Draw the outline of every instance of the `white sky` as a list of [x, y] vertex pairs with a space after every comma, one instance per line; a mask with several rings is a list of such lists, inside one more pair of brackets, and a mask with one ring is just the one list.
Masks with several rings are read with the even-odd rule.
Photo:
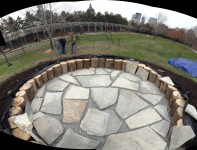
[[[58, 4], [52, 5], [55, 7], [62, 7], [58, 10], [60, 11], [64, 9], [67, 11], [69, 9], [65, 9], [69, 7], [71, 12], [81, 10], [81, 11], [85, 11], [88, 9], [90, 2], [96, 13], [100, 11], [103, 15], [105, 11], [108, 11], [108, 13], [121, 14], [123, 18], [124, 16], [128, 21], [131, 20], [132, 15], [138, 12], [147, 17], [147, 18], [152, 17], [156, 17], [157, 13], [161, 12], [166, 15], [168, 19], [167, 20], [165, 24], [171, 27], [187, 28], [191, 28], [195, 26], [197, 26], [197, 19], [184, 14], [169, 10], [165, 9], [158, 8], [140, 4], [130, 2], [118, 1], [99, 0], [96, 0], [92, 1], [88, 1], [68, 2], [70, 1], [62, 2], [56, 2], [60, 4]], [[21, 17], [22, 17], [21, 13], [13, 13], [9, 15], [15, 18], [19, 15]]]

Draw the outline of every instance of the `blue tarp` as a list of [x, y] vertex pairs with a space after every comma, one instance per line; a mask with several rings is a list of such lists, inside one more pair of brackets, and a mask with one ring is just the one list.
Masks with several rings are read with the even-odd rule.
[[183, 58], [177, 58], [175, 59], [173, 58], [168, 60], [168, 64], [169, 64], [178, 68], [185, 72], [186, 72], [194, 77], [197, 77], [197, 61], [194, 61]]

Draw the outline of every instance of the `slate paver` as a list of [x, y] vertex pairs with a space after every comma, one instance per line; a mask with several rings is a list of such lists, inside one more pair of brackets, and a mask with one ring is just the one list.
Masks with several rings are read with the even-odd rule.
[[55, 79], [49, 81], [46, 85], [48, 91], [55, 91], [53, 92], [63, 91], [69, 84], [70, 83], [61, 80], [57, 78], [53, 78]]
[[101, 111], [90, 107], [87, 112], [83, 120], [81, 121], [80, 128], [86, 132], [87, 132], [87, 134], [99, 136], [110, 135], [108, 134], [114, 133], [118, 131], [122, 124], [122, 123], [112, 111]]
[[90, 139], [82, 136], [78, 134], [70, 128], [68, 128], [68, 129], [65, 134], [64, 134], [62, 139], [55, 147], [63, 148], [80, 149], [95, 149], [100, 143], [100, 141]]
[[111, 72], [111, 77], [113, 81], [118, 75], [121, 71], [119, 70], [114, 70]]
[[130, 117], [125, 120], [126, 123], [130, 129], [134, 129], [149, 125], [157, 122], [162, 120], [162, 118], [160, 116], [153, 108], [149, 107], [150, 108], [147, 108], [137, 113]]
[[121, 117], [125, 119], [126, 118], [129, 116], [130, 116], [143, 109], [149, 106], [149, 104], [143, 100], [137, 95], [133, 92], [129, 90], [127, 90], [121, 89], [120, 92], [117, 105], [116, 107], [116, 111]]
[[178, 148], [185, 143], [191, 139], [195, 137], [195, 135], [191, 127], [192, 126], [173, 126], [172, 132], [171, 135], [170, 144], [169, 149], [176, 149]]
[[32, 112], [34, 113], [38, 112], [41, 106], [43, 98], [34, 98], [31, 103]]
[[43, 85], [39, 90], [38, 88], [37, 94], [36, 92], [35, 98], [40, 98], [44, 97], [44, 96], [46, 89], [46, 85]]
[[96, 70], [96, 74], [109, 74], [109, 72], [102, 68], [97, 68]]
[[108, 136], [106, 141], [104, 145], [101, 150], [143, 150], [141, 146], [136, 142], [132, 141], [132, 139], [127, 138], [125, 134], [123, 133], [119, 134], [112, 134]]
[[166, 137], [167, 134], [169, 130], [170, 124], [168, 121], [164, 120], [161, 121], [155, 124], [151, 125], [151, 128], [159, 134], [164, 137]]
[[44, 99], [41, 109], [42, 112], [44, 112], [52, 114], [60, 115], [62, 111], [61, 100], [62, 92], [55, 92], [53, 93], [47, 92]]
[[93, 101], [98, 105], [99, 109], [103, 109], [112, 105], [116, 102], [118, 95], [118, 88], [91, 88], [91, 96]]
[[116, 87], [128, 89], [135, 90], [137, 91], [139, 87], [139, 83], [130, 81], [124, 78], [120, 77], [118, 77], [114, 82], [112, 85], [112, 87]]
[[59, 76], [59, 78], [69, 83], [77, 85], [80, 85], [76, 79], [72, 76], [68, 74], [64, 74], [64, 75]]
[[152, 94], [159, 95], [163, 95], [160, 91], [158, 87], [156, 86], [157, 85], [148, 81], [140, 81], [140, 92], [146, 94]]
[[82, 69], [74, 71], [72, 73], [73, 76], [86, 75], [91, 75], [95, 74], [95, 68], [90, 68], [88, 69]]
[[124, 73], [120, 74], [120, 77], [122, 77], [131, 81], [137, 81], [135, 82], [140, 81], [141, 81], [141, 79], [135, 75], [128, 73]]
[[107, 87], [111, 84], [111, 80], [109, 75], [90, 75], [86, 76], [78, 76], [76, 77], [83, 87]]
[[158, 104], [159, 105], [157, 105], [154, 107], [157, 112], [165, 119], [169, 122], [170, 122], [170, 119], [168, 111], [166, 106]]
[[136, 94], [145, 100], [153, 105], [156, 105], [157, 104], [162, 100], [163, 96], [164, 95], [160, 95], [146, 94], [138, 93]]
[[148, 79], [149, 74], [150, 73], [141, 67], [139, 67], [139, 69], [137, 71], [135, 75], [141, 79], [145, 81]]
[[126, 72], [131, 74], [135, 74], [135, 73], [137, 69], [137, 65], [138, 67], [139, 62], [135, 61], [128, 61], [126, 65]]
[[64, 99], [78, 99], [82, 100], [83, 99], [87, 100], [89, 97], [89, 90], [90, 92], [89, 88], [85, 88], [80, 86], [72, 85], [70, 85], [66, 91], [66, 93], [64, 95]]
[[87, 104], [87, 101], [81, 100], [64, 100], [63, 103], [63, 122], [68, 123], [75, 123], [80, 122], [82, 116], [85, 108]]
[[42, 137], [47, 144], [52, 144], [63, 132], [63, 127], [59, 120], [56, 119], [52, 117], [45, 115], [44, 116], [39, 118], [33, 122], [33, 124], [39, 136]]

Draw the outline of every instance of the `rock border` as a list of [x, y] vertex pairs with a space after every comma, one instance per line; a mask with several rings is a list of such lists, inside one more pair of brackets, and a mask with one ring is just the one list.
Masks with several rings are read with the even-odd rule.
[[[29, 80], [20, 87], [18, 92], [15, 95], [15, 97], [12, 102], [9, 111], [9, 116], [8, 121], [11, 131], [12, 135], [23, 140], [29, 141], [31, 142], [41, 144], [33, 140], [33, 137], [18, 128], [12, 121], [13, 117], [25, 112], [25, 105], [26, 101], [31, 102], [35, 96], [36, 92], [46, 83], [53, 78], [69, 72], [74, 71], [79, 69], [98, 68], [103, 68], [110, 69], [121, 70], [125, 72], [130, 73], [126, 66], [134, 67], [132, 70], [135, 75], [139, 70], [147, 72], [147, 77], [145, 77], [149, 82], [155, 83], [162, 93], [164, 93], [165, 97], [168, 101], [168, 104], [171, 109], [170, 114], [172, 118], [171, 121], [171, 126], [184, 126], [183, 119], [183, 109], [186, 102], [182, 96], [178, 89], [159, 79], [162, 77], [159, 74], [149, 67], [132, 59], [128, 60], [120, 59], [104, 58], [100, 58], [78, 59], [73, 59], [65, 61], [61, 61], [61, 62], [54, 65], [38, 75], [33, 78]], [[140, 74], [137, 75], [141, 78]], [[136, 66], [137, 63], [137, 68]]]

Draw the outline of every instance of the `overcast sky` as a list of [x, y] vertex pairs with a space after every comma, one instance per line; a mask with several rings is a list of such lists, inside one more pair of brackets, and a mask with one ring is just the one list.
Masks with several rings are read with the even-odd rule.
[[[64, 10], [62, 9], [69, 8], [70, 12], [81, 10], [81, 11], [85, 11], [88, 9], [90, 2], [96, 13], [99, 12], [103, 13], [106, 11], [110, 12], [108, 13], [121, 14], [123, 18], [124, 16], [128, 21], [131, 20], [132, 15], [138, 12], [147, 17], [147, 18], [152, 17], [156, 17], [156, 15], [160, 12], [166, 15], [168, 19], [167, 20], [165, 24], [171, 27], [187, 28], [191, 28], [195, 26], [197, 26], [197, 19], [184, 14], [169, 10], [165, 9], [162, 9], [145, 5], [129, 2], [109, 0], [96, 0], [92, 1], [84, 1], [72, 2], [66, 1], [66, 5], [65, 2], [56, 2], [60, 4], [57, 4], [53, 5], [54, 8], [59, 7], [59, 11]], [[13, 14], [9, 14], [15, 18], [18, 14], [22, 17], [21, 13], [11, 13]]]

